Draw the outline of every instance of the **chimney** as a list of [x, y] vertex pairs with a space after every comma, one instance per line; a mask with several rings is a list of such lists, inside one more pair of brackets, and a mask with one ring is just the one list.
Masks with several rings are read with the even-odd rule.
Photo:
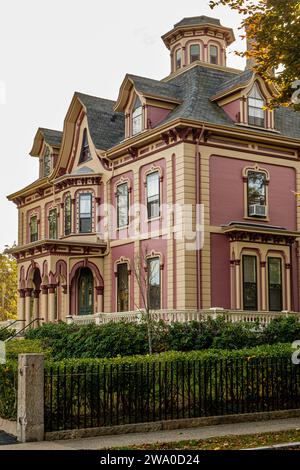
[[[253, 46], [254, 40], [249, 38], [247, 32], [247, 25], [245, 26], [246, 36], [246, 45], [247, 51], [249, 51], [253, 49]], [[248, 58], [247, 56], [246, 62], [246, 66], [245, 70], [252, 70], [255, 65], [255, 59], [252, 57]]]

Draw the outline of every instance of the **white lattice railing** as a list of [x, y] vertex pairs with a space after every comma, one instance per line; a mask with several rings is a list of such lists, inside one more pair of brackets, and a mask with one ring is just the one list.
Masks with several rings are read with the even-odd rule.
[[[236, 311], [213, 308], [208, 310], [161, 310], [151, 313], [152, 318], [157, 321], [163, 320], [166, 323], [171, 323], [178, 322], [183, 323], [193, 321], [199, 321], [207, 319], [208, 317], [215, 318], [221, 316], [223, 316], [227, 322], [248, 322], [253, 323], [258, 322], [261, 326], [265, 326], [273, 319], [283, 316], [292, 315], [297, 317], [300, 322], [300, 312], [265, 312], [259, 311], [255, 312], [245, 311]], [[71, 316], [67, 317], [67, 322], [70, 323], [81, 324], [81, 325], [93, 323], [100, 324], [123, 321], [128, 322], [141, 322], [143, 318], [143, 311], [130, 311], [128, 312], [98, 313], [94, 315], [80, 316]]]

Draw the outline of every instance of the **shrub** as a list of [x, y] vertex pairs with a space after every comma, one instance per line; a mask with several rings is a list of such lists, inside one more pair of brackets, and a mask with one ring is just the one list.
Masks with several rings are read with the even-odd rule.
[[[226, 323], [222, 316], [215, 319], [210, 319], [200, 322], [195, 321], [187, 323], [174, 323], [170, 325], [160, 322], [154, 323], [152, 327], [153, 342], [152, 347], [154, 354], [166, 351], [184, 351], [201, 350], [210, 348], [221, 349], [238, 349], [247, 348], [262, 344], [269, 344], [291, 342], [295, 339], [300, 339], [300, 325], [294, 317], [282, 317], [272, 321], [265, 329], [261, 329], [258, 324], [240, 322], [236, 323]], [[27, 339], [39, 340], [42, 348], [51, 349], [55, 360], [60, 360], [66, 358], [83, 358], [87, 357], [98, 358], [144, 354], [148, 353], [147, 327], [145, 323], [140, 324], [121, 322], [115, 323], [111, 322], [103, 325], [92, 324], [81, 326], [62, 323], [54, 324], [46, 324], [37, 329], [31, 330], [26, 334]]]
[[52, 354], [52, 350], [49, 348], [45, 348], [43, 344], [40, 340], [18, 339], [14, 340], [6, 342], [6, 359], [17, 360], [19, 354], [26, 353], [43, 353], [46, 358], [50, 358]]
[[13, 361], [9, 361], [6, 365], [0, 365], [0, 417], [13, 420], [16, 419], [17, 411], [17, 363]]

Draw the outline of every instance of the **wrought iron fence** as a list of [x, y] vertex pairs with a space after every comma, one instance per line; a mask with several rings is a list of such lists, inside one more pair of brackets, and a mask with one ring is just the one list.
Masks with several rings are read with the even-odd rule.
[[45, 371], [45, 421], [46, 431], [65, 430], [79, 428], [88, 428], [184, 418], [188, 418], [281, 410], [298, 408], [300, 404], [300, 368], [292, 363], [290, 357], [264, 358], [247, 358], [211, 359], [180, 362], [150, 362], [131, 364], [121, 364], [73, 367], [52, 367]]

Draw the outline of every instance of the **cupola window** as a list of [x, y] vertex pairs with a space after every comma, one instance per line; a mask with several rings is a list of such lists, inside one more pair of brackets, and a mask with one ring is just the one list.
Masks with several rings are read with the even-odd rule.
[[213, 64], [218, 64], [218, 47], [214, 45], [210, 45], [210, 63]]
[[190, 47], [190, 63], [194, 62], [198, 60], [200, 60], [200, 45], [198, 44], [192, 44]]
[[182, 62], [182, 51], [181, 49], [177, 49], [175, 55], [175, 63], [176, 69], [177, 69], [181, 68]]

